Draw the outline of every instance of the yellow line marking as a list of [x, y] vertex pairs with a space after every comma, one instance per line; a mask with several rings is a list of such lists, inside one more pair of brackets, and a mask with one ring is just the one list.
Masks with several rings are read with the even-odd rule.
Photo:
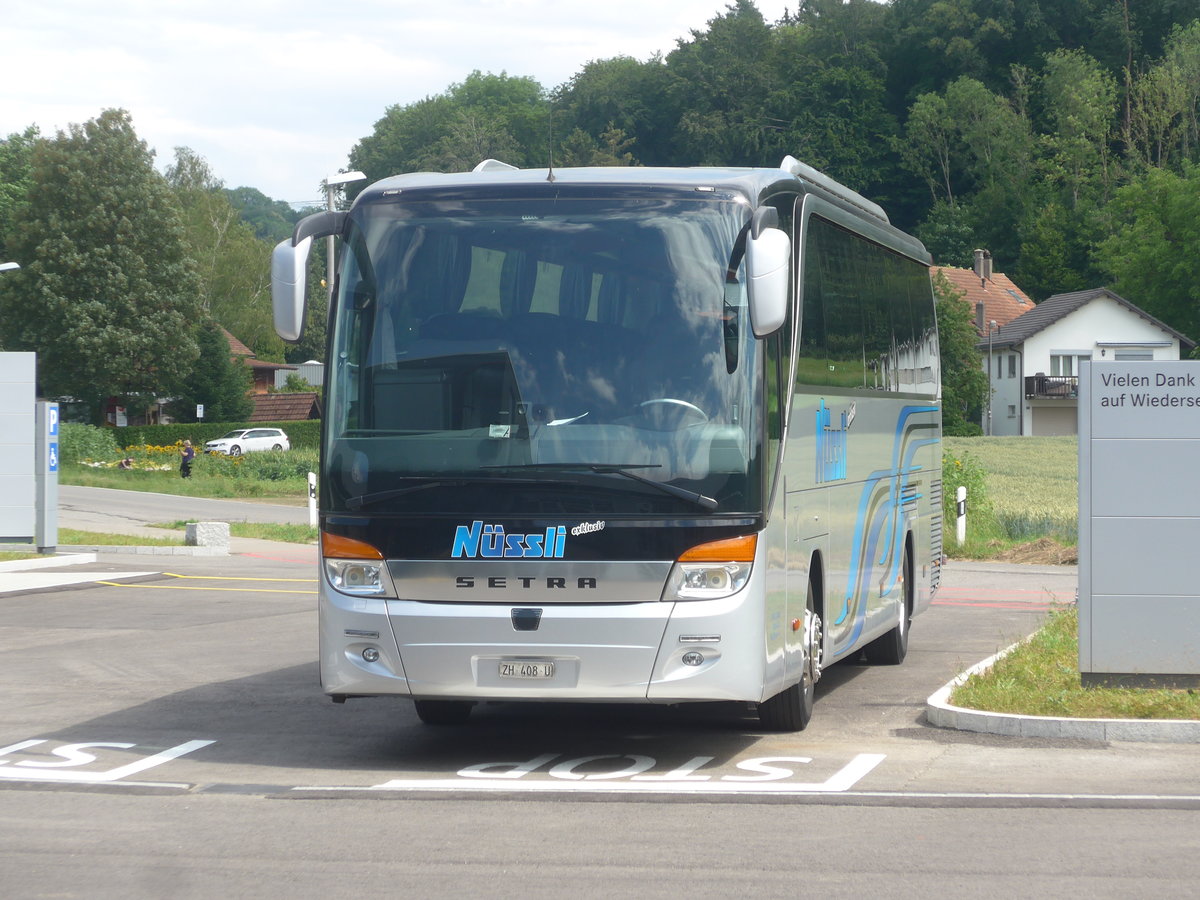
[[167, 572], [162, 575], [183, 580], [208, 580], [231, 581], [270, 582], [301, 583], [316, 583], [318, 579], [314, 578], [304, 578], [300, 579], [288, 578], [265, 578], [222, 576], [190, 576]]
[[135, 588], [171, 590], [215, 591], [220, 592], [253, 593], [278, 593], [312, 595], [316, 594], [317, 590], [293, 590], [254, 588], [227, 588], [196, 586], [170, 585], [145, 583], [126, 583], [107, 581], [98, 581], [94, 584]]

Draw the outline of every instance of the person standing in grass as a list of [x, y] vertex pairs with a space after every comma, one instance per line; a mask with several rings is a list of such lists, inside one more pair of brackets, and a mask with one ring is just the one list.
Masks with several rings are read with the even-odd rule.
[[195, 451], [190, 440], [184, 441], [181, 451], [181, 458], [180, 471], [181, 477], [186, 479], [191, 477], [191, 468], [195, 455]]

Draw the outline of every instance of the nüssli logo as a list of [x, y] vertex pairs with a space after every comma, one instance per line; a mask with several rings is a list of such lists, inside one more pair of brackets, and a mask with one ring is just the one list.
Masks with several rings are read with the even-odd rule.
[[549, 526], [544, 532], [524, 534], [506, 533], [503, 525], [486, 523], [476, 520], [470, 526], [460, 525], [456, 527], [452, 545], [452, 558], [562, 558], [565, 550], [566, 526]]

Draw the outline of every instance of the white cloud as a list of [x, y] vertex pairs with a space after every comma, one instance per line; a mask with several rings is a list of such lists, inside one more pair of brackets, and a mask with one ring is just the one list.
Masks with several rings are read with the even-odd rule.
[[[45, 135], [87, 120], [112, 107], [129, 109], [139, 134], [167, 164], [176, 146], [188, 146], [207, 159], [215, 174], [231, 186], [250, 185], [275, 198], [291, 201], [317, 200], [320, 178], [346, 166], [348, 153], [392, 104], [408, 104], [463, 80], [472, 70], [533, 77], [550, 89], [570, 79], [588, 61], [622, 55], [643, 59], [665, 52], [725, 9], [726, 0], [616, 0], [578, 5], [535, 0], [368, 0], [342, 5], [312, 0], [258, 0], [162, 3], [145, 0], [15, 0], [5, 11], [4, 53], [0, 54], [0, 136], [37, 124]], [[759, 0], [758, 7], [769, 22], [779, 18], [787, 4], [778, 0]]]

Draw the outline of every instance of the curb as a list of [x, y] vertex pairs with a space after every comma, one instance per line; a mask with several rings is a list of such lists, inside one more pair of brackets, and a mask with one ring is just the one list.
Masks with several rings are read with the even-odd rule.
[[52, 556], [0, 562], [0, 572], [18, 572], [82, 564], [93, 563], [97, 561], [97, 554], [93, 552], [76, 552], [71, 551]]
[[78, 546], [80, 550], [93, 553], [149, 555], [158, 556], [201, 556], [212, 557], [230, 555], [228, 546], [141, 545], [71, 545]]
[[1020, 644], [1014, 644], [968, 669], [930, 696], [926, 702], [926, 721], [935, 727], [1021, 738], [1064, 738], [1103, 741], [1200, 744], [1200, 720], [1088, 719], [1023, 715], [983, 711], [953, 706], [949, 702], [950, 692], [972, 675], [985, 671]]

